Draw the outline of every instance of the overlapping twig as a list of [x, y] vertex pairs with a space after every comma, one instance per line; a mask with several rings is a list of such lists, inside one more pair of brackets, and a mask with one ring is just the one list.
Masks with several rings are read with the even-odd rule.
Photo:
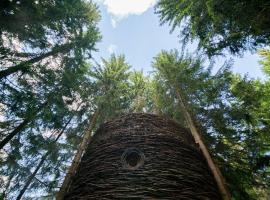
[[[176, 123], [168, 119], [148, 114], [129, 114], [115, 120], [108, 122], [101, 126], [93, 138], [88, 148], [81, 161], [79, 168], [68, 192], [64, 198], [68, 200], [87, 199], [173, 199], [211, 199], [216, 200], [221, 199], [215, 182], [202, 154], [188, 131], [180, 126]], [[121, 160], [122, 154], [129, 148], [135, 148], [140, 150], [144, 154], [143, 159], [145, 159], [142, 165], [134, 170], [127, 169]]]

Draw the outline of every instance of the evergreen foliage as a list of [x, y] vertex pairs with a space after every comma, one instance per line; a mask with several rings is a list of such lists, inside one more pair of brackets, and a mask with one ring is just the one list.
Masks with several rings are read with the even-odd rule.
[[[101, 38], [97, 25], [100, 17], [96, 6], [93, 2], [84, 0], [67, 0], [57, 1], [51, 0], [31, 1], [0, 1], [0, 148], [0, 188], [1, 198], [9, 199], [16, 198], [45, 198], [52, 199], [58, 191], [74, 156], [97, 110], [98, 116], [94, 129], [107, 120], [117, 117], [123, 113], [146, 112], [168, 116], [187, 126], [176, 92], [179, 90], [186, 106], [202, 135], [216, 162], [221, 169], [234, 199], [240, 200], [266, 198], [270, 183], [270, 109], [270, 49], [258, 50], [262, 58], [261, 63], [266, 76], [265, 80], [255, 79], [231, 73], [229, 61], [214, 74], [211, 66], [205, 67], [203, 56], [194, 56], [174, 50], [161, 52], [153, 60], [154, 73], [148, 76], [141, 72], [133, 71], [123, 55], [114, 55], [97, 63], [92, 62], [91, 52], [95, 50], [95, 45]], [[233, 53], [240, 53], [246, 49], [252, 49], [260, 45], [269, 44], [269, 3], [265, 1], [242, 1], [222, 2], [217, 5], [215, 1], [176, 1], [160, 0], [157, 9], [163, 23], [168, 22], [172, 23], [173, 29], [181, 24], [185, 25], [182, 33], [185, 40], [199, 38], [199, 46], [205, 50], [209, 56], [219, 54], [226, 48]]]
[[159, 0], [156, 8], [156, 12], [160, 17], [161, 23], [163, 24], [167, 22], [172, 25], [172, 31], [179, 27], [181, 31], [181, 36], [184, 43], [198, 39], [198, 47], [204, 49], [209, 56], [217, 55], [222, 53], [226, 50], [233, 54], [240, 54], [246, 50], [253, 50], [260, 46], [270, 45], [270, 4], [268, 0], [252, 0], [254, 1], [244, 0], [218, 1], [213, 0]]
[[101, 39], [97, 25], [100, 17], [97, 7], [94, 3], [87, 1], [1, 1], [0, 44], [0, 69], [0, 107], [1, 119], [0, 123], [1, 163], [1, 179], [3, 184], [1, 190], [3, 198], [15, 198], [37, 168], [38, 163], [43, 163], [28, 187], [28, 195], [33, 195], [36, 190], [41, 194], [53, 195], [58, 188], [66, 169], [65, 165], [72, 156], [74, 148], [77, 144], [86, 124], [85, 119], [89, 119], [91, 115], [91, 106], [85, 103], [89, 95], [85, 98], [85, 88], [89, 88], [92, 84], [86, 76], [90, 65], [88, 61], [91, 56], [91, 52], [95, 50], [95, 43]]
[[232, 74], [227, 63], [213, 76], [211, 72], [211, 68], [205, 68], [201, 58], [193, 58], [188, 55], [179, 54], [176, 50], [169, 52], [161, 52], [155, 59], [153, 65], [156, 70], [155, 79], [159, 105], [159, 112], [172, 117], [180, 122], [184, 121], [183, 112], [179, 106], [178, 100], [176, 94], [176, 88], [180, 89], [185, 102], [196, 123], [198, 129], [200, 129], [207, 144], [215, 158], [223, 173], [234, 198], [237, 199], [257, 199], [267, 194], [269, 187], [269, 144], [270, 140], [269, 133], [269, 93], [267, 89], [269, 85], [269, 81], [263, 82]]

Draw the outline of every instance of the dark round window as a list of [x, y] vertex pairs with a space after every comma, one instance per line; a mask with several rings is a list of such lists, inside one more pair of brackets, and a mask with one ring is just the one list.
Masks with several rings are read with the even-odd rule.
[[144, 164], [144, 161], [145, 157], [143, 153], [143, 152], [136, 148], [127, 148], [122, 155], [121, 160], [123, 164], [123, 167], [130, 170], [134, 170], [137, 169]]

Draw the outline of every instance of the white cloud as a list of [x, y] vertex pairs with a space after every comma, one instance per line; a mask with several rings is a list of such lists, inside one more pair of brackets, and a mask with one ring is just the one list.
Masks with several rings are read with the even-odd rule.
[[110, 54], [115, 53], [116, 53], [117, 48], [118, 49], [117, 45], [112, 44], [110, 45], [109, 46], [107, 49]]
[[156, 0], [104, 0], [103, 3], [107, 8], [108, 12], [113, 15], [120, 17], [125, 17], [131, 14], [134, 14], [139, 15], [145, 12], [146, 11], [155, 4]]
[[117, 24], [117, 19], [111, 18], [111, 23], [113, 28], [116, 28]]
[[122, 19], [130, 15], [140, 15], [146, 11], [153, 6], [158, 1], [156, 0], [95, 0], [99, 2], [100, 2], [106, 6], [108, 13], [112, 14], [112, 18], [111, 22], [113, 27], [115, 28], [118, 22]]

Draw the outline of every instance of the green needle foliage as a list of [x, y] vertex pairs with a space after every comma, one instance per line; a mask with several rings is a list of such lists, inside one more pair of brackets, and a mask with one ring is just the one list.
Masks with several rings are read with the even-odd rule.
[[123, 55], [117, 56], [114, 53], [108, 60], [102, 59], [102, 63], [94, 67], [90, 73], [91, 78], [95, 81], [96, 93], [95, 92], [94, 102], [96, 102], [96, 106], [99, 110], [102, 119], [107, 120], [127, 111], [130, 106], [129, 104], [130, 100], [130, 95], [129, 78], [130, 74], [129, 70], [130, 68], [129, 64], [125, 61], [125, 57]]
[[[29, 1], [0, 1], [0, 10], [0, 141], [1, 145], [0, 156], [0, 198], [13, 199], [20, 197], [27, 199], [36, 198], [53, 199], [58, 191], [75, 154], [96, 111], [98, 111], [98, 119], [94, 129], [105, 121], [130, 112], [150, 112], [170, 117], [187, 126], [176, 91], [180, 91], [184, 102], [213, 157], [224, 175], [233, 198], [238, 200], [255, 199], [267, 199], [270, 182], [270, 109], [270, 51], [267, 49], [258, 51], [262, 58], [261, 63], [266, 76], [266, 80], [252, 79], [231, 73], [230, 63], [226, 63], [214, 74], [211, 66], [205, 66], [204, 56], [193, 56], [175, 51], [163, 51], [154, 58], [153, 65], [155, 72], [148, 76], [139, 71], [132, 71], [124, 56], [111, 55], [108, 59], [102, 59], [101, 63], [92, 63], [91, 52], [95, 50], [95, 44], [101, 39], [97, 26], [100, 17], [96, 6], [93, 2], [84, 0], [68, 0], [56, 1], [52, 0], [36, 1]], [[205, 49], [209, 56], [221, 54], [225, 49], [237, 54], [247, 49], [253, 49], [261, 45], [269, 44], [269, 3], [265, 1], [233, 1], [229, 2], [201, 1], [176, 1], [160, 0], [157, 9], [163, 23], [168, 22], [172, 23], [173, 29], [181, 25], [185, 41], [199, 39], [199, 47]]]
[[[38, 191], [44, 195], [55, 196], [61, 185], [67, 169], [71, 165], [72, 158], [75, 153], [93, 115], [96, 110], [100, 112], [96, 127], [101, 123], [122, 113], [127, 113], [133, 102], [132, 95], [135, 89], [131, 87], [132, 81], [128, 80], [131, 75], [130, 67], [125, 60], [124, 56], [120, 56], [112, 55], [108, 60], [102, 59], [102, 64], [86, 68], [87, 64], [82, 63], [80, 68], [83, 72], [81, 78], [77, 72], [76, 82], [71, 82], [66, 85], [67, 89], [63, 88], [59, 89], [58, 93], [54, 93], [54, 103], [57, 96], [61, 97], [62, 103], [67, 103], [66, 107], [59, 107], [60, 109], [53, 111], [56, 116], [52, 117], [52, 110], [48, 110], [48, 114], [41, 112], [41, 117], [47, 116], [51, 123], [61, 120], [58, 126], [50, 126], [44, 120], [32, 127], [30, 132], [23, 131], [21, 138], [17, 137], [11, 141], [10, 147], [5, 149], [5, 156], [1, 163], [1, 172], [7, 177], [11, 179], [10, 183], [4, 179], [3, 188], [7, 188], [2, 192], [10, 198], [17, 196], [33, 173], [36, 168], [38, 162], [42, 164], [26, 190], [24, 196], [29, 198]], [[68, 69], [62, 77], [64, 78], [72, 76], [65, 81], [70, 80], [75, 72], [72, 69], [69, 61]], [[71, 90], [76, 84], [77, 86], [75, 91]], [[57, 140], [59, 133], [63, 135]], [[56, 108], [59, 108], [53, 104], [49, 104]], [[71, 96], [66, 95], [64, 91]]]
[[132, 102], [128, 111], [132, 113], [136, 112], [140, 113], [141, 112], [151, 112], [153, 106], [152, 103], [152, 97], [153, 93], [152, 92], [153, 90], [151, 86], [151, 79], [148, 77], [144, 76], [143, 72], [141, 71], [132, 71], [129, 78], [130, 84], [130, 90], [131, 88], [130, 97], [132, 101]]
[[[53, 195], [57, 191], [66, 169], [65, 167], [73, 155], [74, 147], [78, 144], [87, 122], [85, 118], [90, 119], [91, 115], [92, 105], [85, 103], [94, 90], [87, 76], [90, 66], [91, 52], [95, 50], [95, 44], [101, 39], [97, 25], [100, 18], [96, 5], [90, 1], [1, 1], [0, 46], [0, 80], [0, 111], [1, 115], [0, 128], [1, 154], [1, 178], [2, 182], [1, 191], [3, 198], [15, 198], [23, 187], [40, 162], [46, 158], [28, 188], [28, 196], [36, 193]], [[55, 141], [61, 132], [63, 136]], [[86, 98], [85, 87], [89, 93]]]
[[268, 0], [256, 0], [251, 1], [245, 0], [218, 1], [212, 0], [159, 0], [156, 8], [156, 12], [159, 16], [162, 24], [167, 22], [172, 25], [172, 31], [177, 27], [179, 27], [181, 31], [181, 36], [184, 42], [198, 40], [198, 47], [205, 50], [209, 57], [210, 56], [217, 55], [222, 53], [226, 50], [233, 54], [240, 54], [246, 50], [253, 50], [258, 47], [270, 44], [270, 4]]
[[54, 1], [50, 0], [46, 1], [32, 1], [3, 1], [1, 9], [1, 23], [0, 30], [1, 38], [0, 49], [1, 63], [0, 79], [8, 78], [11, 75], [17, 74], [34, 73], [35, 65], [42, 62], [44, 63], [49, 59], [61, 60], [61, 57], [74, 55], [81, 57], [79, 54], [84, 53], [83, 57], [88, 56], [94, 48], [95, 42], [99, 40], [99, 34], [96, 25], [100, 17], [95, 4], [83, 0], [75, 1]]
[[[2, 131], [0, 148], [1, 149], [17, 135], [26, 129], [32, 124], [37, 127], [35, 123], [48, 123], [56, 128], [60, 122], [56, 120], [58, 112], [64, 112], [62, 107], [66, 105], [63, 100], [63, 96], [72, 98], [79, 89], [80, 83], [85, 79], [84, 75], [87, 70], [87, 66], [84, 62], [91, 57], [91, 51], [95, 50], [95, 44], [100, 38], [98, 30], [96, 26], [99, 19], [99, 14], [94, 3], [83, 1], [46, 1], [42, 2], [36, 1], [23, 2], [17, 1], [3, 3], [2, 14], [6, 15], [8, 21], [15, 23], [24, 22], [27, 24], [24, 20], [30, 18], [34, 20], [44, 17], [41, 21], [31, 23], [30, 30], [18, 31], [16, 26], [10, 27], [6, 24], [2, 26], [0, 49], [1, 61], [0, 81], [1, 83], [1, 112], [4, 113], [5, 122], [1, 123]], [[51, 20], [45, 17], [46, 13], [55, 19]], [[29, 8], [34, 10], [33, 13], [25, 11]], [[34, 14], [38, 16], [31, 16]]]
[[263, 67], [263, 70], [268, 77], [269, 79], [270, 75], [270, 50], [268, 49], [262, 49], [258, 51], [259, 55], [264, 59], [260, 61], [260, 63]]
[[269, 176], [270, 162], [269, 152], [270, 148], [269, 125], [269, 82], [262, 82], [235, 75], [230, 72], [228, 64], [224, 65], [214, 76], [211, 72], [211, 68], [205, 68], [201, 57], [193, 58], [188, 55], [180, 54], [176, 51], [162, 52], [154, 59], [153, 66], [156, 70], [155, 77], [155, 84], [159, 113], [172, 117], [180, 122], [186, 121], [185, 120], [176, 95], [176, 89], [179, 89], [186, 105], [195, 121], [197, 127], [201, 132], [206, 143], [213, 155], [227, 181], [227, 183], [234, 199], [257, 199], [266, 195], [269, 188]]

